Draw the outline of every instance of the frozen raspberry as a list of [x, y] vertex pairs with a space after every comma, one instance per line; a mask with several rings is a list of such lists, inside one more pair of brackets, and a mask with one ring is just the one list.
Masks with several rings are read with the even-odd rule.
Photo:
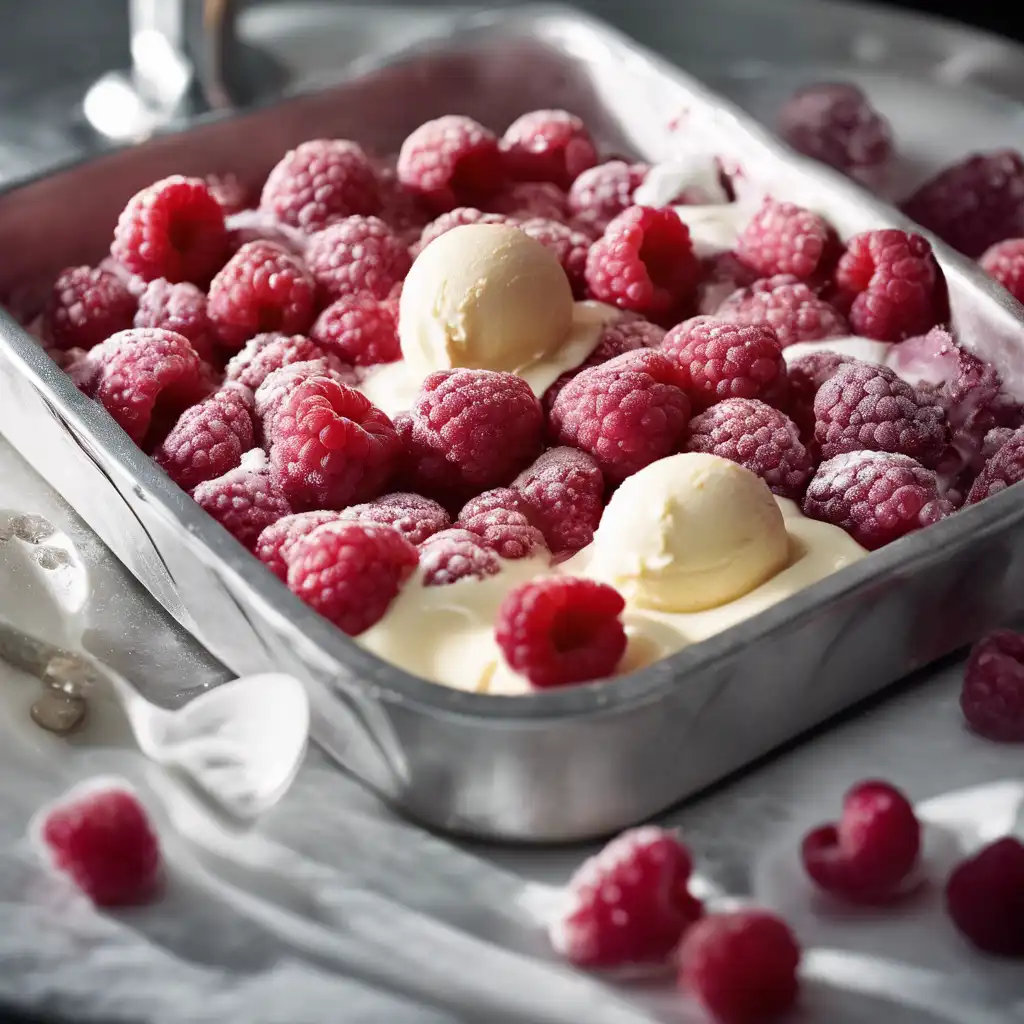
[[287, 153], [270, 173], [262, 190], [260, 207], [280, 221], [309, 233], [321, 230], [335, 221], [354, 215], [372, 215], [377, 213], [381, 204], [380, 188], [374, 168], [364, 152], [356, 143], [343, 140], [312, 140], [304, 143]]
[[580, 968], [612, 968], [640, 964], [661, 964], [666, 962], [686, 930], [702, 916], [703, 907], [687, 890], [693, 865], [690, 852], [675, 833], [650, 825], [625, 831], [582, 864], [567, 884], [567, 904], [550, 926], [550, 939], [556, 952]]
[[355, 636], [370, 628], [383, 617], [404, 583], [416, 568], [418, 560], [417, 549], [393, 527], [373, 522], [339, 521], [324, 524], [298, 540], [289, 551], [287, 583], [292, 592], [348, 635]]
[[551, 220], [564, 223], [569, 217], [567, 194], [560, 188], [551, 182], [540, 181], [536, 182], [518, 182], [509, 186], [491, 200], [488, 206], [492, 211], [522, 220], [534, 219]]
[[467, 516], [465, 507], [460, 514], [456, 525], [478, 537], [484, 545], [506, 560], [516, 560], [536, 556], [546, 551], [545, 538], [540, 530], [532, 524], [526, 513], [498, 507], [491, 510]]
[[341, 518], [375, 522], [393, 526], [411, 543], [418, 546], [435, 534], [448, 529], [451, 525], [451, 520], [446, 510], [435, 501], [414, 493], [398, 492], [382, 496], [372, 502], [350, 506], [342, 511]]
[[336, 356], [345, 363], [358, 366], [371, 366], [393, 362], [401, 358], [401, 349], [397, 332], [397, 322], [392, 310], [383, 302], [379, 302], [366, 292], [340, 298], [322, 312], [311, 329], [310, 336], [326, 352]]
[[988, 845], [975, 855], [963, 861], [956, 867], [946, 883], [945, 896], [946, 909], [955, 926], [970, 943], [981, 951], [999, 956], [1024, 957], [1024, 843], [1012, 836], [1007, 836]]
[[996, 631], [981, 639], [973, 648], [966, 668], [960, 704], [967, 723], [974, 732], [988, 739], [1004, 742], [1024, 742], [1024, 636], [1010, 631]]
[[593, 456], [610, 483], [618, 483], [652, 462], [679, 450], [690, 416], [691, 406], [684, 389], [685, 380], [677, 364], [660, 352], [640, 348], [579, 373], [561, 390], [551, 409], [548, 426], [552, 435], [560, 444], [581, 449]]
[[474, 224], [487, 224], [516, 225], [515, 219], [502, 213], [486, 213], [474, 207], [458, 207], [442, 214], [426, 226], [421, 233], [417, 248], [420, 252], [431, 242], [454, 228]]
[[449, 585], [465, 578], [483, 579], [498, 574], [501, 569], [499, 556], [484, 544], [480, 537], [466, 529], [445, 529], [429, 538], [420, 546], [419, 561], [424, 586], [440, 586]]
[[54, 347], [61, 349], [79, 348], [89, 349], [116, 333], [131, 327], [136, 307], [136, 301], [122, 281], [115, 275], [102, 269], [81, 266], [64, 270], [56, 279], [43, 314], [44, 334]]
[[122, 212], [115, 230], [110, 254], [131, 272], [147, 281], [162, 278], [174, 283], [184, 280], [205, 285], [221, 265], [226, 254], [227, 238], [224, 211], [202, 179], [174, 176], [159, 181], [136, 194]]
[[740, 290], [750, 287], [757, 279], [757, 275], [732, 252], [723, 252], [701, 258], [701, 280], [698, 289], [697, 311], [699, 315], [715, 315], [724, 302]]
[[34, 828], [45, 847], [54, 868], [69, 876], [98, 908], [140, 905], [151, 901], [158, 893], [161, 877], [161, 856], [159, 842], [145, 810], [132, 792], [123, 788], [106, 788], [70, 794], [43, 815]]
[[977, 258], [996, 243], [1024, 235], [1024, 160], [1018, 152], [1007, 149], [972, 156], [942, 171], [919, 188], [902, 206], [906, 215], [970, 258]]
[[814, 401], [818, 390], [840, 367], [853, 361], [851, 357], [828, 351], [819, 351], [802, 356], [787, 364], [787, 382], [784, 409], [799, 428], [801, 438], [807, 443], [814, 442]]
[[991, 459], [999, 449], [1011, 439], [1015, 432], [1011, 427], [994, 427], [985, 434], [980, 454], [985, 462]]
[[979, 260], [982, 268], [1016, 298], [1018, 302], [1024, 302], [1024, 238], [1017, 238], [997, 243], [986, 250]]
[[477, 495], [464, 504], [459, 513], [459, 523], [498, 509], [510, 512], [519, 513], [525, 516], [527, 512], [527, 507], [521, 495], [510, 487], [499, 487], [487, 490]]
[[155, 450], [153, 458], [183, 490], [191, 490], [204, 481], [218, 477], [239, 465], [243, 454], [254, 448], [253, 396], [248, 388], [235, 384], [229, 384], [208, 398], [185, 411], [169, 434]]
[[594, 166], [597, 161], [597, 153], [593, 142], [582, 120], [565, 110], [538, 110], [522, 115], [508, 127], [501, 141], [505, 167], [512, 178], [532, 182], [552, 182], [567, 189], [582, 172]]
[[744, 910], [706, 916], [685, 934], [679, 950], [680, 982], [704, 1007], [713, 1018], [722, 1024], [750, 1024], [773, 1020], [790, 1009], [797, 999], [799, 984], [797, 973], [801, 957], [801, 950], [792, 932], [781, 919], [765, 911]]
[[886, 782], [872, 780], [859, 783], [846, 793], [840, 821], [816, 827], [805, 836], [800, 850], [806, 874], [822, 889], [856, 903], [886, 903], [902, 894], [908, 878], [918, 863], [921, 841], [921, 828], [912, 805], [900, 791]]
[[542, 408], [526, 382], [510, 373], [481, 370], [458, 369], [434, 372], [425, 378], [411, 410], [396, 421], [413, 478], [421, 485], [415, 489], [446, 499], [461, 499], [491, 487], [506, 484], [538, 455], [541, 449], [544, 424]]
[[807, 279], [828, 271], [832, 255], [838, 256], [838, 243], [831, 228], [820, 216], [793, 204], [779, 202], [767, 197], [762, 206], [739, 237], [735, 254], [760, 277], [766, 278], [778, 275], [791, 275], [799, 279]]
[[382, 203], [378, 216], [385, 222], [396, 236], [407, 246], [417, 241], [421, 232], [430, 219], [430, 214], [425, 205], [417, 195], [407, 190], [398, 180], [395, 171], [391, 168], [379, 170]]
[[443, 210], [492, 194], [500, 189], [504, 176], [497, 138], [493, 133], [468, 117], [457, 115], [447, 115], [423, 124], [407, 137], [400, 150], [397, 167], [398, 178], [407, 189], [421, 196], [436, 209]]
[[251, 205], [251, 198], [249, 190], [237, 175], [229, 174], [209, 174], [205, 176], [204, 180], [210, 192], [220, 205], [226, 216], [243, 211]]
[[260, 426], [263, 439], [267, 441], [273, 436], [276, 417], [281, 406], [285, 400], [299, 384], [312, 377], [327, 377], [340, 383], [351, 384], [353, 380], [350, 374], [333, 369], [329, 360], [324, 358], [289, 364], [271, 372], [267, 376], [255, 391], [254, 400], [256, 418]]
[[586, 288], [585, 275], [588, 254], [591, 244], [589, 236], [557, 221], [534, 218], [522, 222], [518, 228], [553, 252], [568, 277], [574, 293], [578, 297], [583, 297]]
[[149, 283], [139, 299], [132, 326], [139, 328], [158, 328], [175, 332], [187, 338], [201, 358], [210, 359], [212, 352], [212, 333], [206, 310], [207, 297], [197, 286], [187, 282], [171, 283], [163, 279], [158, 279]]
[[146, 289], [148, 281], [133, 273], [114, 258], [108, 255], [99, 262], [98, 269], [111, 273], [123, 283], [132, 296], [138, 299]]
[[253, 242], [267, 242], [278, 246], [299, 257], [304, 257], [309, 237], [300, 230], [275, 219], [272, 214], [262, 210], [245, 210], [227, 217], [229, 253], [233, 255], [246, 244]]
[[857, 451], [837, 456], [822, 464], [809, 484], [803, 503], [804, 514], [813, 519], [830, 523], [843, 529], [867, 550], [875, 550], [911, 532], [937, 522], [954, 510], [952, 503], [939, 495], [937, 476], [905, 455], [867, 451]]
[[270, 456], [276, 482], [297, 511], [338, 508], [377, 496], [394, 471], [400, 449], [398, 438], [390, 419], [355, 389], [326, 377], [312, 377], [295, 386], [277, 411], [270, 440]]
[[305, 256], [307, 266], [327, 301], [365, 291], [379, 299], [385, 298], [396, 283], [402, 280], [410, 268], [410, 257], [406, 246], [383, 221], [375, 217], [353, 216], [340, 221], [310, 237]]
[[318, 510], [287, 515], [268, 526], [259, 534], [254, 552], [259, 559], [277, 576], [283, 581], [287, 580], [288, 563], [291, 550], [298, 541], [325, 523], [337, 521], [342, 517], [340, 513], [328, 510]]
[[278, 246], [264, 242], [253, 242], [242, 247], [220, 271], [210, 285], [207, 312], [220, 343], [227, 348], [237, 350], [250, 338], [260, 333], [277, 332], [296, 334], [306, 332], [315, 316], [316, 287], [312, 277], [299, 259]]
[[667, 315], [679, 309], [692, 297], [699, 278], [700, 265], [694, 253], [688, 229], [672, 208], [657, 209], [634, 205], [610, 222], [603, 236], [589, 248], [586, 264], [586, 282], [592, 297], [621, 308], [656, 317]]
[[650, 169], [649, 165], [641, 163], [629, 164], [620, 160], [614, 160], [594, 166], [580, 174], [572, 184], [568, 193], [568, 204], [570, 212], [594, 226], [596, 230], [603, 231], [608, 222], [633, 205], [633, 193], [644, 181]]
[[528, 582], [511, 591], [502, 603], [496, 619], [495, 638], [509, 666], [537, 688], [547, 688], [601, 679], [613, 674], [626, 648], [626, 635], [620, 618], [625, 601], [614, 588], [594, 580], [564, 576], [544, 578]]
[[[259, 388], [270, 374], [284, 366], [318, 360], [326, 362], [330, 361], [324, 350], [314, 341], [304, 335], [289, 335], [274, 332], [257, 335], [247, 341], [245, 345], [227, 364], [226, 378], [255, 390]], [[338, 369], [343, 364], [337, 362]]]
[[1024, 428], [1017, 430], [989, 460], [973, 484], [967, 497], [967, 504], [974, 504], [987, 498], [1024, 479]]

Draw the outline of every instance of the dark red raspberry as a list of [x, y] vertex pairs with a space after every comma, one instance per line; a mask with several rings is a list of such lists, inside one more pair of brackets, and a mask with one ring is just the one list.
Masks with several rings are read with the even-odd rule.
[[576, 216], [594, 226], [595, 230], [602, 231], [609, 222], [633, 204], [633, 193], [644, 181], [650, 169], [649, 165], [641, 163], [629, 164], [620, 160], [613, 160], [593, 167], [580, 174], [570, 187], [568, 194], [568, 209]]
[[698, 290], [697, 312], [701, 315], [716, 315], [720, 307], [739, 290], [745, 289], [754, 284], [757, 278], [753, 271], [739, 260], [735, 253], [723, 252], [713, 255], [703, 257], [701, 261], [701, 280]]
[[1024, 843], [1011, 835], [990, 844], [957, 866], [946, 883], [945, 894], [946, 909], [956, 928], [977, 949], [996, 956], [1024, 957]]
[[232, 215], [227, 219], [229, 252], [233, 255], [246, 244], [253, 242], [267, 242], [274, 244], [299, 257], [303, 258], [308, 240], [308, 236], [300, 230], [275, 219], [272, 214], [262, 210], [247, 210]]
[[212, 332], [206, 311], [207, 299], [205, 293], [195, 285], [188, 282], [171, 283], [163, 279], [158, 279], [149, 283], [139, 298], [133, 324], [136, 328], [156, 328], [173, 331], [187, 338], [201, 358], [208, 359], [212, 356]]
[[340, 521], [322, 525], [298, 540], [289, 551], [287, 585], [298, 597], [348, 635], [355, 636], [370, 628], [383, 617], [404, 583], [416, 568], [418, 560], [417, 549], [393, 527], [372, 522]]
[[540, 181], [536, 182], [518, 182], [510, 185], [490, 201], [489, 207], [492, 211], [517, 219], [534, 219], [551, 220], [564, 223], [569, 217], [567, 194], [560, 188], [551, 182]]
[[703, 908], [688, 889], [692, 867], [691, 854], [676, 833], [649, 825], [624, 832], [583, 863], [568, 882], [566, 907], [550, 925], [550, 938], [555, 951], [577, 967], [604, 969], [627, 966], [665, 963], [687, 929], [702, 916]]
[[679, 952], [680, 982], [720, 1024], [752, 1024], [775, 1019], [795, 1005], [799, 989], [798, 970], [802, 952], [792, 932], [780, 918], [765, 911], [742, 910], [733, 912], [710, 915], [697, 922], [684, 936]]
[[456, 525], [478, 537], [485, 546], [494, 551], [503, 559], [516, 560], [543, 554], [546, 549], [545, 539], [540, 530], [532, 524], [525, 512], [510, 510], [503, 507], [496, 507], [488, 511], [466, 514], [471, 503], [460, 512]]
[[521, 495], [510, 487], [499, 487], [487, 490], [475, 496], [465, 503], [459, 513], [459, 523], [498, 509], [509, 512], [519, 513], [526, 516], [527, 512], [527, 507]]
[[162, 277], [173, 283], [184, 281], [205, 285], [224, 261], [227, 249], [227, 233], [223, 209], [202, 179], [174, 176], [159, 181], [136, 194], [122, 212], [115, 230], [110, 254], [131, 272], [148, 281]]
[[1018, 302], [1024, 302], [1024, 238], [1017, 238], [997, 243], [987, 249], [980, 259], [981, 267], [1015, 297]]
[[547, 688], [602, 679], [613, 674], [626, 648], [626, 635], [621, 619], [625, 601], [613, 587], [590, 579], [564, 576], [543, 578], [525, 583], [511, 591], [502, 603], [496, 619], [495, 638], [509, 666], [537, 688]]
[[621, 308], [656, 317], [665, 316], [683, 307], [693, 296], [700, 275], [700, 265], [694, 253], [688, 229], [673, 209], [635, 206], [625, 211], [609, 223], [603, 236], [589, 248], [586, 265], [586, 282], [592, 297]]
[[966, 667], [960, 705], [967, 723], [974, 732], [988, 739], [1003, 742], [1024, 742], [1024, 636], [1010, 631], [996, 631], [984, 637], [974, 645]]
[[795, 204], [778, 202], [766, 197], [762, 206], [739, 237], [735, 254], [762, 279], [778, 275], [791, 275], [799, 279], [808, 279], [829, 271], [832, 257], [838, 257], [838, 242], [832, 230], [822, 217]]
[[146, 289], [148, 282], [139, 276], [133, 273], [111, 256], [107, 255], [99, 262], [98, 269], [114, 274], [125, 286], [131, 295], [138, 299]]
[[361, 148], [354, 142], [342, 140], [310, 140], [289, 151], [270, 173], [262, 190], [260, 207], [280, 221], [309, 233], [321, 230], [336, 221], [354, 215], [373, 215], [379, 211], [381, 204], [380, 186], [373, 166]]
[[517, 220], [503, 213], [486, 213], [474, 207], [458, 207], [440, 215], [422, 230], [416, 251], [421, 251], [431, 242], [454, 228], [474, 224], [495, 224], [517, 226]]
[[586, 287], [585, 276], [587, 257], [592, 242], [589, 236], [557, 221], [534, 218], [522, 222], [518, 227], [528, 235], [546, 247], [555, 255], [570, 281], [575, 297], [580, 298], [584, 295]]
[[803, 512], [810, 518], [830, 523], [843, 529], [867, 550], [875, 550], [909, 533], [932, 524], [954, 511], [952, 503], [939, 495], [937, 476], [914, 460], [904, 455], [866, 451], [857, 451], [837, 456], [821, 465], [809, 485], [803, 501]]
[[277, 332], [288, 334], [304, 333], [312, 324], [316, 307], [316, 286], [309, 272], [297, 257], [278, 246], [265, 242], [254, 242], [243, 246], [219, 272], [210, 285], [207, 312], [220, 343], [227, 348], [237, 350], [249, 339], [260, 333]]
[[123, 282], [115, 275], [102, 269], [81, 266], [64, 270], [56, 279], [43, 314], [44, 334], [53, 346], [59, 349], [81, 348], [89, 349], [116, 333], [131, 327], [136, 307], [136, 301]]
[[266, 527], [259, 535], [254, 552], [259, 559], [277, 576], [283, 581], [287, 581], [288, 563], [292, 547], [303, 537], [325, 523], [337, 521], [341, 518], [341, 513], [324, 509], [287, 515]]
[[524, 181], [539, 182], [552, 182], [567, 189], [582, 172], [594, 166], [597, 160], [597, 153], [590, 135], [581, 119], [564, 110], [537, 110], [521, 116], [508, 127], [501, 141], [505, 167], [511, 177]]
[[971, 487], [966, 500], [968, 504], [974, 504], [987, 498], [1024, 479], [1024, 427], [1017, 430], [989, 460]]
[[814, 402], [818, 390], [841, 366], [853, 361], [851, 357], [828, 351], [819, 351], [802, 356], [787, 364], [787, 382], [784, 409], [799, 429], [801, 438], [808, 444], [813, 444], [815, 427]]
[[994, 427], [986, 433], [980, 454], [986, 462], [992, 458], [1013, 436], [1015, 432], [1011, 427]]
[[405, 139], [400, 150], [397, 167], [398, 178], [404, 187], [417, 194], [438, 210], [445, 210], [494, 193], [500, 189], [504, 176], [497, 138], [493, 133], [468, 117], [457, 115], [446, 115], [421, 125]]
[[397, 492], [382, 496], [372, 502], [350, 506], [342, 511], [341, 518], [381, 523], [394, 527], [411, 543], [418, 546], [435, 534], [451, 527], [451, 520], [446, 510], [435, 501], [414, 493]]
[[273, 332], [257, 335], [247, 341], [245, 345], [228, 363], [226, 369], [226, 378], [244, 385], [255, 391], [259, 388], [270, 374], [284, 366], [312, 361], [322, 361], [329, 365], [334, 364], [340, 369], [343, 364], [329, 357], [317, 343], [304, 335], [289, 335]]
[[498, 574], [501, 569], [499, 556], [484, 544], [480, 537], [465, 529], [446, 529], [428, 538], [420, 547], [419, 560], [424, 586], [438, 586], [449, 585], [465, 578], [483, 579]]
[[269, 373], [260, 386], [256, 389], [254, 397], [256, 418], [260, 425], [262, 438], [268, 442], [273, 437], [276, 417], [281, 405], [300, 383], [313, 377], [327, 377], [340, 383], [347, 384], [354, 383], [351, 375], [332, 368], [327, 358], [289, 364]]
[[340, 298], [322, 312], [310, 331], [311, 338], [326, 352], [351, 365], [370, 366], [393, 362], [401, 358], [401, 350], [394, 313], [385, 302], [377, 301], [372, 295], [361, 293]]
[[297, 511], [342, 508], [354, 501], [362, 501], [377, 497], [393, 473], [400, 451], [399, 441], [392, 422], [364, 396], [353, 388], [326, 377], [311, 377], [295, 387], [277, 410], [270, 439], [270, 456], [276, 482]]
[[251, 206], [251, 197], [248, 187], [234, 174], [227, 174], [209, 174], [205, 176], [204, 180], [210, 192], [220, 205], [226, 216], [237, 213]]
[[305, 254], [306, 264], [327, 301], [365, 291], [378, 299], [385, 299], [395, 284], [403, 279], [411, 266], [407, 247], [382, 220], [375, 217], [354, 216], [346, 218], [315, 234], [310, 239]]
[[677, 364], [658, 351], [639, 349], [583, 371], [566, 384], [552, 406], [549, 419], [550, 433], [560, 443], [592, 454], [610, 483], [618, 483], [650, 463], [679, 450], [690, 418], [691, 404], [684, 390], [685, 380]]
[[970, 258], [979, 258], [990, 246], [1007, 239], [1024, 236], [1024, 160], [1018, 152], [1008, 149], [972, 155], [942, 171], [919, 188], [902, 206], [906, 215]]
[[161, 880], [161, 856], [159, 842], [145, 810], [132, 792], [119, 788], [73, 792], [44, 814], [36, 829], [54, 867], [71, 878], [97, 907], [115, 907], [146, 904], [157, 896]]

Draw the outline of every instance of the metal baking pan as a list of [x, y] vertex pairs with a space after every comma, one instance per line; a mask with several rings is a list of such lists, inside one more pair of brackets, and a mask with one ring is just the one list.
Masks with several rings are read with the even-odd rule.
[[[77, 510], [164, 607], [230, 668], [239, 673], [278, 668], [309, 682], [316, 739], [336, 761], [406, 813], [444, 830], [483, 838], [551, 842], [594, 837], [644, 819], [726, 775], [897, 679], [966, 643], [1024, 605], [1024, 504], [1019, 486], [898, 542], [734, 628], [622, 680], [514, 698], [461, 693], [411, 677], [366, 653], [306, 607], [147, 460], [100, 407], [83, 397], [11, 316], [0, 316], [0, 430]], [[908, 222], [835, 174], [796, 157], [729, 104], [621, 35], [570, 10], [544, 8], [459, 19], [437, 36], [364, 64], [338, 85], [126, 149], [10, 189], [0, 199], [0, 290], [10, 295], [72, 263], [97, 261], [105, 251], [117, 214], [130, 194], [161, 175], [233, 169], [257, 182], [288, 147], [317, 135], [352, 137], [381, 152], [393, 151], [407, 132], [427, 118], [460, 111], [500, 129], [519, 114], [537, 107], [567, 107], [582, 115], [609, 146], [656, 160], [672, 156], [682, 132], [705, 138], [777, 194], [825, 208], [842, 234]], [[960, 342], [995, 362], [1018, 397], [1024, 397], [1024, 310], [969, 263], [937, 244]]]

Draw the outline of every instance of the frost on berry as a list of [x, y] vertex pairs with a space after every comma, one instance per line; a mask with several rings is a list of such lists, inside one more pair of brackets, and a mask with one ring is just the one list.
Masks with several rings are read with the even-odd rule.
[[564, 110], [536, 110], [521, 116], [510, 125], [500, 141], [505, 168], [511, 177], [530, 182], [552, 182], [567, 189], [579, 175], [594, 165], [597, 159], [596, 149], [583, 121], [578, 117]]
[[813, 444], [815, 423], [814, 402], [818, 389], [843, 365], [854, 361], [851, 357], [828, 351], [821, 351], [807, 354], [787, 363], [787, 376], [784, 409], [799, 429], [801, 438], [806, 444]]
[[766, 198], [761, 207], [739, 237], [736, 247], [736, 256], [762, 279], [778, 275], [791, 275], [799, 279], [807, 279], [828, 271], [830, 262], [838, 256], [838, 243], [831, 228], [821, 216], [795, 205]]
[[454, 228], [474, 224], [516, 225], [517, 221], [506, 214], [497, 212], [490, 213], [484, 212], [474, 207], [458, 207], [443, 213], [424, 227], [415, 250], [419, 253], [431, 242]]
[[140, 328], [158, 328], [173, 331], [187, 338], [201, 358], [210, 360], [212, 353], [212, 333], [206, 310], [206, 295], [200, 288], [188, 282], [171, 283], [163, 279], [158, 279], [149, 283], [139, 298], [133, 326]]
[[464, 529], [478, 537], [484, 545], [506, 560], [516, 560], [536, 556], [546, 551], [545, 539], [540, 530], [532, 524], [526, 513], [498, 507], [488, 511], [480, 512], [474, 515], [467, 515], [464, 508], [455, 524], [460, 528]]
[[496, 552], [485, 545], [481, 538], [467, 529], [449, 528], [432, 535], [419, 548], [419, 563], [424, 586], [446, 586], [466, 578], [483, 579], [499, 574], [501, 568], [501, 562]]
[[286, 335], [274, 332], [257, 335], [247, 341], [244, 347], [230, 359], [226, 367], [225, 375], [227, 380], [239, 383], [255, 391], [272, 372], [288, 365], [318, 360], [326, 360], [326, 355], [319, 345], [304, 335]]
[[276, 415], [284, 401], [300, 383], [312, 377], [327, 377], [339, 383], [352, 384], [351, 373], [339, 372], [334, 366], [335, 360], [323, 358], [287, 364], [276, 370], [271, 371], [255, 391], [254, 404], [256, 418], [262, 438], [268, 446], [274, 436]]
[[1024, 635], [1005, 630], [990, 633], [974, 645], [966, 667], [960, 703], [963, 714], [972, 731], [988, 739], [1004, 742], [1024, 742]]
[[353, 216], [337, 222], [311, 236], [305, 251], [305, 262], [326, 301], [364, 292], [383, 300], [398, 281], [403, 279], [410, 267], [410, 257], [405, 243], [395, 235], [385, 222], [375, 217]]
[[609, 222], [633, 204], [633, 193], [644, 181], [651, 166], [642, 163], [630, 164], [620, 160], [612, 160], [589, 169], [580, 174], [572, 184], [568, 193], [569, 212], [602, 232]]
[[966, 500], [968, 504], [974, 504], [987, 498], [1024, 479], [1024, 427], [1014, 432], [990, 458], [972, 485]]
[[592, 242], [589, 236], [567, 225], [554, 220], [539, 218], [531, 218], [521, 222], [518, 226], [522, 231], [542, 244], [555, 255], [570, 281], [574, 294], [578, 298], [582, 298], [586, 288], [585, 275], [588, 253]]
[[65, 269], [58, 275], [43, 312], [43, 334], [56, 349], [66, 350], [73, 348], [89, 349], [116, 333], [131, 327], [136, 307], [136, 300], [118, 276], [104, 269], [82, 266]]
[[997, 243], [986, 250], [979, 260], [982, 269], [1006, 289], [1019, 302], [1024, 302], [1024, 238], [1016, 238]]
[[392, 526], [411, 543], [418, 546], [435, 534], [448, 529], [451, 525], [449, 514], [440, 504], [419, 494], [402, 492], [383, 495], [371, 502], [350, 506], [340, 512], [340, 518], [346, 520], [353, 519], [366, 522], [376, 522]]
[[376, 300], [367, 292], [340, 298], [323, 310], [310, 331], [311, 338], [327, 353], [350, 365], [367, 367], [393, 362], [401, 358], [401, 350], [397, 331], [397, 319], [392, 308], [385, 302]]
[[284, 582], [287, 578], [288, 560], [291, 549], [297, 541], [325, 523], [336, 521], [341, 518], [341, 513], [331, 510], [316, 510], [287, 515], [268, 526], [259, 534], [254, 552], [259, 559], [277, 576]]

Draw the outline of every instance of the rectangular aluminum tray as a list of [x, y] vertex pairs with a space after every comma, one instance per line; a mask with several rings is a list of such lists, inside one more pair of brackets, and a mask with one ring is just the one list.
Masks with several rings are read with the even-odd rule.
[[[309, 610], [139, 452], [102, 409], [80, 394], [14, 319], [0, 313], [0, 430], [76, 509], [167, 610], [238, 674], [279, 667], [309, 682], [317, 740], [338, 762], [404, 811], [440, 829], [489, 838], [556, 842], [596, 836], [642, 820], [706, 786], [913, 670], [953, 650], [1024, 606], [1024, 496], [1018, 486], [880, 552], [720, 635], [623, 680], [513, 698], [459, 692], [419, 680], [375, 659]], [[569, 10], [548, 8], [463, 19], [443, 35], [365, 65], [341, 84], [237, 117], [207, 123], [43, 177], [0, 195], [0, 289], [8, 294], [74, 263], [100, 259], [119, 211], [133, 191], [166, 174], [235, 170], [257, 182], [286, 149], [309, 137], [353, 137], [379, 152], [393, 151], [411, 128], [442, 113], [463, 112], [500, 130], [518, 114], [537, 107], [567, 107], [579, 113], [608, 144], [654, 161], [670, 157], [679, 140], [671, 125], [706, 139], [776, 193], [826, 210], [843, 235], [877, 226], [907, 226], [901, 217], [833, 173], [797, 158], [731, 106], [679, 71], [612, 31]], [[960, 341], [998, 364], [1012, 389], [1024, 398], [1024, 310], [968, 263], [938, 244]]]

